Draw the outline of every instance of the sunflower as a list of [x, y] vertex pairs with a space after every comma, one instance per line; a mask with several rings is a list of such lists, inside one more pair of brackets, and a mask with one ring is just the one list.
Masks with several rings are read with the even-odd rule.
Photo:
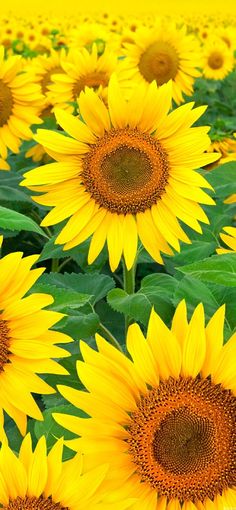
[[216, 250], [218, 254], [220, 254], [236, 252], [236, 227], [233, 227], [227, 226], [222, 229], [227, 233], [221, 233], [220, 236], [221, 240], [228, 246], [228, 250], [227, 248], [223, 248], [221, 247]]
[[[8, 147], [13, 153], [18, 153], [21, 142], [21, 140], [27, 140], [31, 139], [33, 135], [30, 129], [30, 125], [42, 123], [40, 119], [37, 115], [39, 111], [42, 101], [42, 97], [40, 93], [40, 87], [34, 82], [34, 78], [32, 74], [28, 72], [23, 72], [19, 74], [22, 69], [22, 60], [20, 56], [15, 56], [9, 57], [4, 61], [4, 48], [2, 45], [0, 48], [0, 158], [6, 160]], [[4, 170], [8, 169], [5, 166]]]
[[[72, 216], [57, 238], [57, 242], [65, 245], [65, 249], [71, 249], [94, 233], [89, 252], [89, 263], [93, 262], [103, 247], [107, 238], [111, 269], [116, 270], [123, 252], [128, 269], [132, 266], [136, 255], [138, 234], [145, 247], [157, 262], [163, 263], [159, 252], [173, 254], [166, 241], [179, 250], [178, 238], [190, 242], [176, 220], [176, 215], [197, 231], [202, 232], [197, 219], [207, 222], [207, 218], [197, 202], [213, 204], [213, 200], [201, 190], [199, 186], [212, 187], [198, 174], [191, 170], [218, 158], [217, 154], [203, 154], [210, 141], [207, 135], [208, 127], [188, 128], [204, 112], [205, 106], [192, 111], [193, 103], [180, 108], [167, 117], [171, 102], [171, 83], [157, 90], [155, 82], [147, 88], [141, 86], [134, 94], [130, 102], [125, 103], [114, 76], [109, 87], [109, 113], [103, 103], [91, 89], [81, 93], [79, 107], [86, 124], [61, 110], [55, 112], [58, 123], [77, 140], [69, 139], [58, 133], [43, 130], [35, 137], [58, 162], [43, 168], [33, 170], [25, 174], [26, 180], [23, 184], [37, 191], [49, 191], [48, 195], [34, 198], [38, 202], [45, 205], [56, 205], [56, 209], [50, 212], [43, 221], [42, 225], [58, 223], [63, 219]], [[119, 97], [119, 108], [117, 108], [117, 97]], [[72, 203], [71, 192], [75, 196]]]
[[233, 53], [221, 39], [211, 38], [205, 45], [203, 51], [203, 73], [205, 78], [217, 80], [222, 80], [233, 70], [234, 64], [234, 60]]
[[176, 310], [170, 330], [155, 312], [151, 312], [146, 339], [137, 323], [128, 328], [127, 347], [131, 360], [98, 335], [96, 336], [97, 352], [81, 341], [81, 350], [84, 361], [77, 361], [78, 375], [89, 392], [80, 391], [64, 386], [59, 386], [59, 390], [64, 397], [92, 417], [85, 419], [54, 413], [55, 421], [82, 437], [65, 442], [72, 450], [90, 453], [89, 466], [99, 465], [101, 458], [109, 463], [109, 478], [110, 488], [119, 486], [121, 494], [138, 497], [138, 501], [132, 506], [132, 510], [204, 510], [230, 508], [236, 505], [236, 475], [235, 471], [236, 453], [236, 416], [235, 333], [223, 347], [224, 306], [219, 308], [205, 328], [203, 305], [198, 305], [188, 323], [185, 302], [181, 301]]
[[190, 128], [191, 124], [205, 111], [205, 106], [192, 110], [193, 102], [181, 107], [167, 116], [171, 103], [171, 82], [158, 89], [154, 82], [147, 87], [137, 88], [129, 103], [124, 100], [115, 77], [109, 83], [108, 99], [109, 112], [104, 104], [90, 88], [80, 94], [79, 107], [85, 123], [61, 110], [55, 110], [57, 121], [73, 138], [46, 130], [40, 130], [35, 138], [57, 162], [27, 172], [22, 184], [36, 191], [43, 191], [47, 194], [33, 197], [39, 204], [56, 206], [43, 220], [42, 225], [53, 225], [71, 216], [55, 241], [64, 245], [66, 250], [76, 246], [92, 235], [88, 258], [89, 263], [93, 262], [99, 254], [107, 240], [110, 263], [112, 271], [116, 269], [123, 253], [128, 270], [132, 267], [137, 253], [137, 244], [138, 236], [146, 249], [157, 262], [163, 263], [160, 252], [169, 254], [173, 253], [168, 243], [179, 251], [179, 240], [190, 242], [179, 223], [177, 217], [197, 231], [202, 232], [198, 220], [208, 223], [207, 217], [198, 203], [214, 204], [213, 200], [200, 187], [211, 187], [209, 183], [199, 174], [192, 170], [216, 160], [219, 155], [203, 153], [211, 142], [207, 134], [208, 128], [202, 127]]
[[59, 50], [61, 51], [56, 51], [52, 49], [50, 55], [40, 55], [31, 62], [30, 61], [30, 66], [34, 71], [37, 81], [41, 87], [41, 91], [44, 97], [44, 102], [42, 106], [41, 117], [52, 116], [52, 108], [51, 93], [49, 88], [52, 83], [52, 78], [54, 74], [65, 74], [65, 71], [63, 69], [63, 63], [66, 58], [66, 53], [64, 49]]
[[136, 84], [142, 83], [146, 85], [155, 80], [158, 86], [168, 82], [171, 78], [173, 81], [173, 98], [177, 105], [183, 102], [183, 93], [189, 96], [193, 94], [193, 85], [195, 77], [201, 76], [201, 72], [197, 69], [201, 66], [200, 50], [197, 42], [193, 35], [186, 35], [186, 27], [177, 28], [174, 23], [165, 23], [158, 21], [152, 29], [145, 27], [138, 29], [134, 34], [134, 44], [124, 44], [126, 51], [126, 56], [119, 71], [119, 80], [126, 87]]
[[207, 169], [211, 169], [218, 165], [219, 164], [223, 164], [227, 162], [234, 161], [236, 158], [236, 141], [232, 139], [227, 136], [227, 137], [216, 139], [213, 141], [207, 151], [208, 152], [215, 152], [219, 154], [219, 159], [215, 162], [214, 163], [207, 166]]
[[38, 260], [38, 255], [33, 255], [23, 258], [21, 252], [15, 252], [7, 255], [0, 260], [0, 441], [2, 436], [4, 420], [3, 415], [3, 410], [14, 420], [22, 435], [26, 433], [27, 415], [39, 420], [43, 419], [42, 414], [30, 393], [49, 394], [55, 390], [35, 374], [43, 373], [68, 374], [64, 368], [51, 359], [69, 356], [69, 352], [54, 344], [73, 341], [67, 335], [48, 329], [62, 318], [63, 314], [42, 309], [54, 302], [51, 295], [34, 293], [27, 297], [25, 295], [43, 272], [44, 268], [31, 269], [32, 265]]
[[115, 71], [117, 64], [117, 55], [106, 48], [104, 52], [101, 56], [98, 56], [97, 45], [93, 44], [91, 52], [84, 48], [80, 51], [76, 50], [71, 50], [68, 55], [66, 62], [62, 63], [62, 66], [66, 74], [54, 74], [52, 77], [52, 83], [49, 87], [51, 94], [51, 99], [54, 104], [62, 107], [65, 109], [69, 109], [71, 103], [76, 102], [80, 94], [85, 88], [86, 86], [90, 87], [98, 93], [102, 98], [106, 99], [107, 95], [107, 86], [112, 73]]
[[[98, 510], [117, 510], [117, 502], [107, 504], [102, 487], [108, 466], [104, 464], [88, 472], [84, 472], [82, 455], [78, 454], [72, 459], [62, 463], [63, 440], [59, 438], [47, 456], [46, 442], [44, 435], [40, 438], [33, 452], [31, 438], [29, 433], [23, 440], [20, 448], [19, 457], [15, 455], [5, 441], [0, 451], [0, 499], [1, 507], [5, 510]], [[129, 507], [132, 500], [118, 501], [120, 510], [124, 510]]]
[[223, 201], [225, 202], [223, 203], [231, 204], [236, 203], [236, 195], [235, 193], [231, 195]]

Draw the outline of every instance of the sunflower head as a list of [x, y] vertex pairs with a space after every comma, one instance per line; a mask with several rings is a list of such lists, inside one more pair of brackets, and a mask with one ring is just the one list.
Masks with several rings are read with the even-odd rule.
[[[59, 390], [65, 398], [89, 414], [90, 418], [71, 423], [70, 417], [62, 414], [53, 415], [58, 423], [81, 436], [65, 443], [73, 449], [90, 453], [95, 466], [99, 463], [104, 454], [110, 465], [109, 472], [110, 483], [115, 487], [119, 486], [123, 494], [136, 495], [138, 502], [134, 503], [133, 510], [141, 508], [162, 509], [207, 510], [211, 508], [226, 508], [236, 505], [236, 475], [235, 471], [236, 453], [236, 382], [234, 366], [235, 352], [235, 334], [223, 346], [224, 306], [218, 309], [205, 327], [204, 320], [204, 310], [201, 304], [197, 306], [190, 320], [187, 316], [185, 303], [183, 300], [177, 307], [170, 330], [163, 322], [153, 309], [151, 313], [146, 338], [137, 324], [130, 325], [127, 336], [127, 349], [129, 358], [118, 351], [100, 336], [96, 337], [97, 351], [81, 341], [82, 360], [77, 363], [78, 375], [88, 392], [73, 390], [61, 385]], [[99, 453], [96, 447], [99, 442]]]
[[191, 102], [167, 115], [171, 105], [172, 92], [171, 82], [157, 89], [155, 81], [148, 86], [138, 86], [129, 102], [124, 99], [114, 75], [109, 84], [108, 95], [108, 109], [93, 91], [87, 88], [79, 97], [79, 106], [84, 122], [59, 109], [55, 110], [58, 123], [71, 137], [45, 130], [39, 131], [35, 138], [57, 162], [26, 173], [24, 184], [34, 190], [45, 191], [45, 195], [34, 198], [40, 203], [46, 205], [54, 205], [55, 209], [46, 216], [42, 224], [49, 225], [70, 217], [66, 225], [59, 234], [56, 242], [65, 244], [65, 249], [69, 249], [79, 244], [92, 235], [88, 258], [89, 264], [93, 262], [107, 241], [110, 263], [112, 270], [116, 269], [123, 253], [128, 269], [132, 266], [137, 253], [138, 236], [146, 249], [156, 261], [162, 263], [160, 252], [173, 254], [169, 244], [179, 251], [179, 239], [190, 242], [178, 221], [177, 217], [197, 231], [202, 232], [198, 220], [208, 222], [206, 216], [198, 203], [213, 204], [213, 200], [200, 187], [210, 187], [207, 181], [194, 170], [219, 158], [217, 154], [203, 153], [209, 147], [208, 127], [190, 127], [204, 111], [205, 107], [194, 108]]
[[86, 459], [79, 452], [73, 459], [62, 462], [63, 444], [63, 438], [59, 439], [52, 448], [49, 454], [47, 454], [46, 441], [44, 435], [40, 438], [33, 452], [30, 433], [22, 441], [18, 458], [4, 440], [0, 452], [0, 506], [5, 510], [99, 510], [106, 509], [115, 510], [119, 508], [125, 510], [130, 507], [135, 499], [131, 498], [122, 499], [117, 490], [111, 499], [106, 493], [105, 482], [108, 465], [104, 463], [95, 469], [85, 470]]
[[66, 370], [52, 359], [69, 356], [68, 352], [55, 344], [60, 343], [73, 341], [67, 335], [49, 329], [62, 318], [64, 314], [42, 309], [53, 303], [52, 295], [37, 293], [24, 297], [45, 269], [43, 268], [30, 269], [32, 265], [38, 260], [38, 256], [31, 256], [22, 258], [22, 253], [17, 252], [8, 254], [0, 260], [0, 384], [1, 388], [0, 403], [0, 439], [2, 438], [4, 421], [3, 410], [15, 421], [20, 431], [24, 435], [26, 431], [27, 415], [42, 421], [42, 415], [31, 393], [48, 394], [56, 391], [37, 375], [44, 373], [67, 374]]

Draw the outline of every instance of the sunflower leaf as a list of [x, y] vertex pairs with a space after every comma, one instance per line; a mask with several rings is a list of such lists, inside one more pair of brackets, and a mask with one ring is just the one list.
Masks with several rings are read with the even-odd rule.
[[222, 285], [228, 287], [236, 287], [236, 253], [230, 254], [216, 255], [209, 258], [190, 264], [184, 266], [178, 267], [178, 270], [191, 276], [199, 280], [206, 282], [211, 282]]
[[26, 230], [27, 231], [35, 232], [45, 237], [48, 237], [44, 231], [30, 218], [20, 213], [10, 209], [0, 206], [0, 227], [4, 229], [16, 231]]

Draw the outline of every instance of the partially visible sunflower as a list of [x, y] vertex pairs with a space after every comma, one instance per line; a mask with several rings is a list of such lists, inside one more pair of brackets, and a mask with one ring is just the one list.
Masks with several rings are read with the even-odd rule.
[[20, 145], [22, 140], [27, 140], [31, 139], [33, 135], [29, 127], [33, 124], [38, 124], [42, 122], [38, 115], [43, 98], [40, 93], [40, 88], [38, 84], [34, 83], [34, 77], [32, 73], [28, 72], [21, 72], [22, 68], [22, 60], [20, 56], [15, 56], [9, 57], [4, 61], [4, 48], [2, 45], [0, 48], [0, 169], [7, 170], [7, 165], [4, 161], [1, 165], [1, 159], [6, 160], [8, 151], [8, 147], [13, 153], [18, 153]]
[[42, 414], [31, 393], [48, 394], [53, 393], [54, 389], [50, 386], [37, 375], [42, 373], [67, 374], [66, 370], [52, 359], [69, 356], [69, 352], [55, 345], [58, 343], [67, 343], [73, 341], [70, 337], [62, 333], [48, 329], [62, 318], [64, 314], [42, 309], [54, 302], [52, 296], [41, 293], [34, 293], [27, 297], [25, 295], [43, 272], [44, 268], [31, 269], [32, 265], [38, 260], [38, 255], [34, 255], [23, 258], [21, 252], [7, 254], [0, 261], [0, 441], [3, 433], [4, 418], [3, 410], [14, 420], [22, 435], [26, 434], [27, 415], [39, 420], [43, 419]]
[[78, 454], [70, 460], [62, 462], [63, 440], [59, 439], [52, 448], [48, 456], [44, 435], [40, 438], [33, 452], [31, 438], [29, 434], [22, 441], [18, 458], [4, 440], [0, 452], [0, 506], [5, 510], [114, 510], [118, 509], [123, 510], [128, 508], [132, 500], [115, 501], [113, 502], [104, 496], [104, 489], [102, 488], [108, 467], [104, 464], [88, 472], [84, 472], [83, 459], [82, 455]]
[[86, 86], [92, 88], [102, 98], [106, 100], [107, 98], [107, 86], [112, 73], [114, 72], [117, 66], [117, 55], [106, 48], [104, 52], [101, 56], [98, 55], [96, 44], [93, 44], [91, 52], [84, 48], [80, 51], [76, 50], [71, 50], [67, 56], [67, 60], [62, 63], [64, 74], [54, 74], [52, 77], [52, 83], [49, 87], [53, 104], [69, 110], [71, 109], [71, 103], [76, 102], [80, 95]]
[[55, 110], [57, 121], [72, 138], [46, 130], [40, 130], [35, 138], [57, 162], [29, 171], [21, 184], [37, 191], [43, 191], [44, 195], [34, 197], [35, 202], [56, 207], [43, 220], [42, 225], [52, 225], [71, 217], [58, 236], [56, 242], [65, 245], [65, 250], [76, 246], [92, 235], [88, 257], [89, 264], [94, 261], [107, 241], [111, 270], [116, 270], [123, 253], [128, 270], [132, 267], [137, 253], [138, 236], [146, 249], [156, 262], [163, 263], [160, 251], [169, 254], [173, 253], [168, 244], [180, 251], [179, 240], [190, 242], [179, 223], [177, 217], [197, 231], [202, 232], [198, 221], [209, 222], [199, 203], [214, 204], [212, 199], [200, 187], [212, 188], [208, 182], [194, 170], [217, 159], [218, 155], [204, 153], [209, 144], [208, 127], [189, 127], [205, 112], [205, 107], [192, 108], [194, 103], [188, 103], [167, 115], [171, 105], [171, 82], [157, 89], [155, 82], [147, 87], [139, 86], [129, 102], [125, 101], [114, 76], [108, 87], [109, 112], [104, 104], [90, 88], [80, 94], [79, 107], [85, 123], [61, 110]]
[[133, 85], [142, 83], [147, 85], [155, 79], [158, 86], [167, 83], [171, 78], [173, 81], [173, 99], [179, 105], [183, 100], [183, 93], [189, 96], [193, 94], [193, 85], [195, 77], [201, 76], [199, 69], [201, 65], [200, 49], [196, 39], [191, 35], [187, 35], [185, 25], [178, 29], [174, 23], [165, 23], [158, 21], [153, 28], [149, 28], [145, 27], [137, 29], [133, 36], [134, 40], [132, 44], [127, 43], [123, 45], [126, 49], [126, 57], [123, 61], [118, 74], [120, 83], [128, 88]]
[[233, 53], [221, 39], [217, 39], [212, 37], [212, 38], [208, 40], [203, 49], [203, 73], [205, 78], [217, 80], [222, 80], [233, 70], [234, 64], [234, 60]]
[[218, 254], [220, 254], [236, 252], [236, 227], [227, 226], [222, 229], [227, 233], [221, 233], [220, 236], [221, 239], [228, 248], [225, 248], [221, 247], [216, 250]]
[[44, 102], [42, 106], [41, 117], [46, 117], [52, 115], [52, 102], [50, 97], [51, 95], [49, 87], [52, 83], [52, 78], [54, 74], [65, 74], [63, 67], [63, 63], [66, 58], [66, 53], [64, 49], [62, 49], [59, 51], [51, 50], [50, 55], [40, 55], [36, 58], [30, 63], [30, 67], [33, 69], [36, 76], [35, 80], [38, 82], [41, 88], [41, 91], [44, 97]]
[[236, 203], [236, 195], [235, 193], [229, 196], [229, 197], [224, 200], [224, 204], [225, 203], [229, 204]]
[[183, 300], [177, 307], [170, 330], [155, 312], [151, 312], [146, 339], [137, 323], [129, 327], [127, 337], [127, 350], [131, 357], [127, 357], [98, 335], [96, 337], [97, 351], [81, 341], [81, 351], [84, 361], [77, 361], [78, 376], [88, 391], [80, 391], [64, 386], [59, 386], [60, 393], [74, 405], [85, 411], [91, 418], [86, 419], [54, 413], [57, 422], [80, 437], [64, 442], [73, 450], [91, 454], [88, 462], [90, 468], [100, 464], [101, 458], [110, 464], [108, 475], [110, 491], [119, 487], [121, 495], [134, 495], [139, 500], [131, 506], [133, 510], [206, 510], [236, 507], [236, 378], [235, 373], [236, 337], [235, 333], [223, 346], [224, 322], [224, 306], [218, 309], [205, 328], [203, 305], [198, 305], [188, 323], [185, 304]]
[[227, 136], [223, 138], [220, 138], [217, 140], [212, 141], [210, 146], [207, 151], [208, 152], [214, 152], [219, 154], [219, 159], [215, 162], [214, 163], [207, 166], [207, 169], [211, 169], [218, 165], [219, 164], [223, 164], [227, 162], [234, 161], [236, 158], [236, 141]]

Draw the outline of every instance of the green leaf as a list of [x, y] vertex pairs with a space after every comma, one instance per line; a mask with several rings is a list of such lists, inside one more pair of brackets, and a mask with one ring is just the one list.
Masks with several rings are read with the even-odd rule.
[[103, 274], [97, 273], [90, 274], [74, 273], [68, 274], [70, 273], [59, 274], [61, 273], [50, 273], [42, 276], [39, 280], [40, 284], [45, 284], [55, 286], [59, 288], [65, 289], [65, 288], [74, 290], [80, 293], [89, 295], [91, 299], [91, 303], [94, 304], [101, 299], [106, 296], [108, 291], [113, 288], [115, 284], [113, 279], [109, 276]]
[[229, 162], [218, 166], [209, 172], [204, 172], [204, 175], [208, 181], [213, 187], [215, 191], [216, 196], [219, 197], [224, 198], [231, 194], [236, 192], [236, 162]]
[[74, 311], [73, 315], [70, 314], [70, 309], [65, 310], [69, 315], [61, 321], [56, 329], [61, 330], [69, 335], [75, 340], [85, 339], [90, 337], [94, 335], [97, 331], [99, 326], [100, 320], [96, 313], [91, 313], [85, 314], [78, 312]]
[[185, 265], [187, 260], [190, 263], [203, 259], [205, 257], [210, 255], [214, 253], [216, 248], [217, 244], [216, 240], [211, 240], [214, 238], [214, 234], [210, 231], [210, 241], [203, 240], [197, 241], [199, 240], [194, 240], [191, 245], [187, 244], [183, 244], [181, 247], [181, 252], [177, 253], [173, 256], [164, 256], [165, 265], [167, 272], [173, 275], [176, 275], [176, 270], [181, 266]]
[[26, 230], [27, 231], [35, 232], [45, 237], [48, 237], [43, 230], [30, 218], [20, 213], [10, 209], [0, 206], [0, 227], [6, 229], [16, 231]]
[[192, 314], [197, 305], [201, 302], [203, 303], [206, 315], [208, 319], [212, 316], [218, 307], [218, 303], [216, 299], [207, 285], [200, 281], [192, 277], [192, 276], [186, 276], [180, 280], [177, 284], [173, 298], [174, 303], [175, 307], [182, 299], [185, 299], [187, 303], [189, 312]]
[[164, 274], [156, 274], [152, 275], [149, 275], [142, 280], [141, 287], [137, 293], [133, 294], [127, 294], [123, 289], [116, 289], [112, 290], [108, 293], [107, 300], [112, 309], [146, 325], [147, 325], [151, 310], [153, 305], [157, 312], [165, 322], [169, 322], [173, 314], [174, 309], [172, 303], [172, 298], [176, 283], [175, 279], [168, 275]]
[[34, 431], [37, 439], [38, 439], [43, 435], [45, 436], [47, 443], [47, 447], [49, 451], [54, 444], [59, 438], [63, 437], [67, 440], [77, 437], [79, 437], [66, 429], [65, 429], [56, 422], [52, 416], [52, 413], [60, 413], [72, 415], [81, 417], [86, 418], [87, 416], [84, 412], [75, 407], [70, 404], [66, 404], [68, 405], [63, 405], [49, 409], [45, 410], [43, 414], [44, 421], [35, 421]]
[[0, 200], [10, 202], [8, 201], [15, 202], [28, 202], [32, 203], [32, 201], [30, 197], [25, 193], [21, 190], [16, 188], [17, 189], [11, 188], [13, 187], [1, 185], [0, 188]]
[[[50, 284], [42, 283], [37, 283], [33, 288], [33, 292], [40, 292], [52, 295], [54, 299], [54, 303], [50, 305], [50, 309], [57, 311], [61, 311], [68, 307], [73, 309], [73, 308], [77, 309], [83, 306], [92, 299], [92, 296], [87, 294], [83, 294], [75, 291], [69, 288], [59, 288], [54, 285]], [[45, 276], [45, 281], [47, 278], [47, 273]]]
[[180, 272], [186, 273], [193, 277], [202, 281], [215, 283], [229, 287], [236, 287], [236, 254], [232, 253], [233, 254], [215, 255], [209, 258], [187, 265], [178, 268]]

